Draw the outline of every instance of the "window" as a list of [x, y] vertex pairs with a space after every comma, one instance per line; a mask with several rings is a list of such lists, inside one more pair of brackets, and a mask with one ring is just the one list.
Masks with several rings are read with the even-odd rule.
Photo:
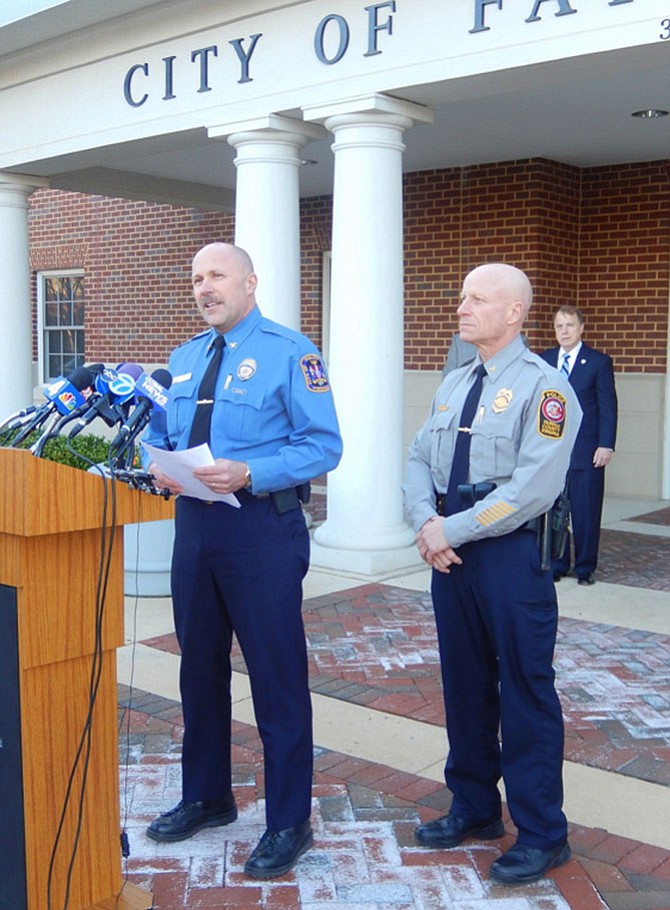
[[38, 278], [39, 352], [40, 382], [47, 382], [59, 376], [67, 376], [76, 368], [83, 365], [85, 361], [84, 318], [84, 278], [82, 273], [74, 272], [69, 273], [59, 272], [57, 273], [39, 273]]

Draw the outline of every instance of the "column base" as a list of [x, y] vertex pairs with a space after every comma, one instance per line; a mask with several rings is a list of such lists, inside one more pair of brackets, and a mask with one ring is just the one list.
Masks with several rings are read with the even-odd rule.
[[315, 568], [321, 568], [346, 572], [362, 575], [377, 575], [391, 572], [398, 573], [405, 569], [415, 569], [424, 564], [415, 545], [379, 550], [360, 549], [360, 550], [325, 547], [312, 540], [310, 564]]

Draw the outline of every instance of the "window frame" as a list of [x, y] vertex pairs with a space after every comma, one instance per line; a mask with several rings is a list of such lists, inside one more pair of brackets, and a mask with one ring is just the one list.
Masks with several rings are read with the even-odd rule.
[[[47, 376], [45, 369], [45, 340], [47, 332], [45, 314], [46, 303], [45, 286], [47, 279], [56, 278], [85, 278], [84, 269], [74, 268], [72, 269], [48, 270], [41, 270], [36, 272], [37, 328], [37, 366], [38, 382], [42, 385], [56, 378]], [[85, 287], [84, 289], [84, 309], [86, 305]], [[81, 327], [84, 332], [84, 344], [85, 342], [85, 324]]]

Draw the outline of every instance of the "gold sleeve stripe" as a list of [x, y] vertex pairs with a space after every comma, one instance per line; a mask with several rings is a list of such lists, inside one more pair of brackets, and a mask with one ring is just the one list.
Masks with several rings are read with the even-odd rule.
[[503, 519], [516, 511], [514, 507], [503, 501], [501, 501], [484, 510], [475, 516], [477, 522], [487, 527]]

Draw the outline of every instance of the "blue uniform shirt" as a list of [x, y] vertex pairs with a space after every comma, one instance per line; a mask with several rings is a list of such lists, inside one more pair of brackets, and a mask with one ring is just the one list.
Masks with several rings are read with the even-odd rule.
[[[214, 457], [243, 461], [250, 466], [254, 493], [268, 492], [298, 485], [336, 467], [341, 457], [342, 445], [332, 393], [319, 352], [306, 336], [263, 317], [256, 306], [245, 318], [224, 335], [226, 343], [218, 376], [212, 414], [210, 448]], [[198, 388], [211, 356], [215, 331], [211, 329], [194, 337], [174, 350], [168, 363], [173, 380], [170, 392], [172, 400], [166, 412], [153, 414], [144, 441], [164, 449], [177, 450], [186, 449], [195, 412]]]

